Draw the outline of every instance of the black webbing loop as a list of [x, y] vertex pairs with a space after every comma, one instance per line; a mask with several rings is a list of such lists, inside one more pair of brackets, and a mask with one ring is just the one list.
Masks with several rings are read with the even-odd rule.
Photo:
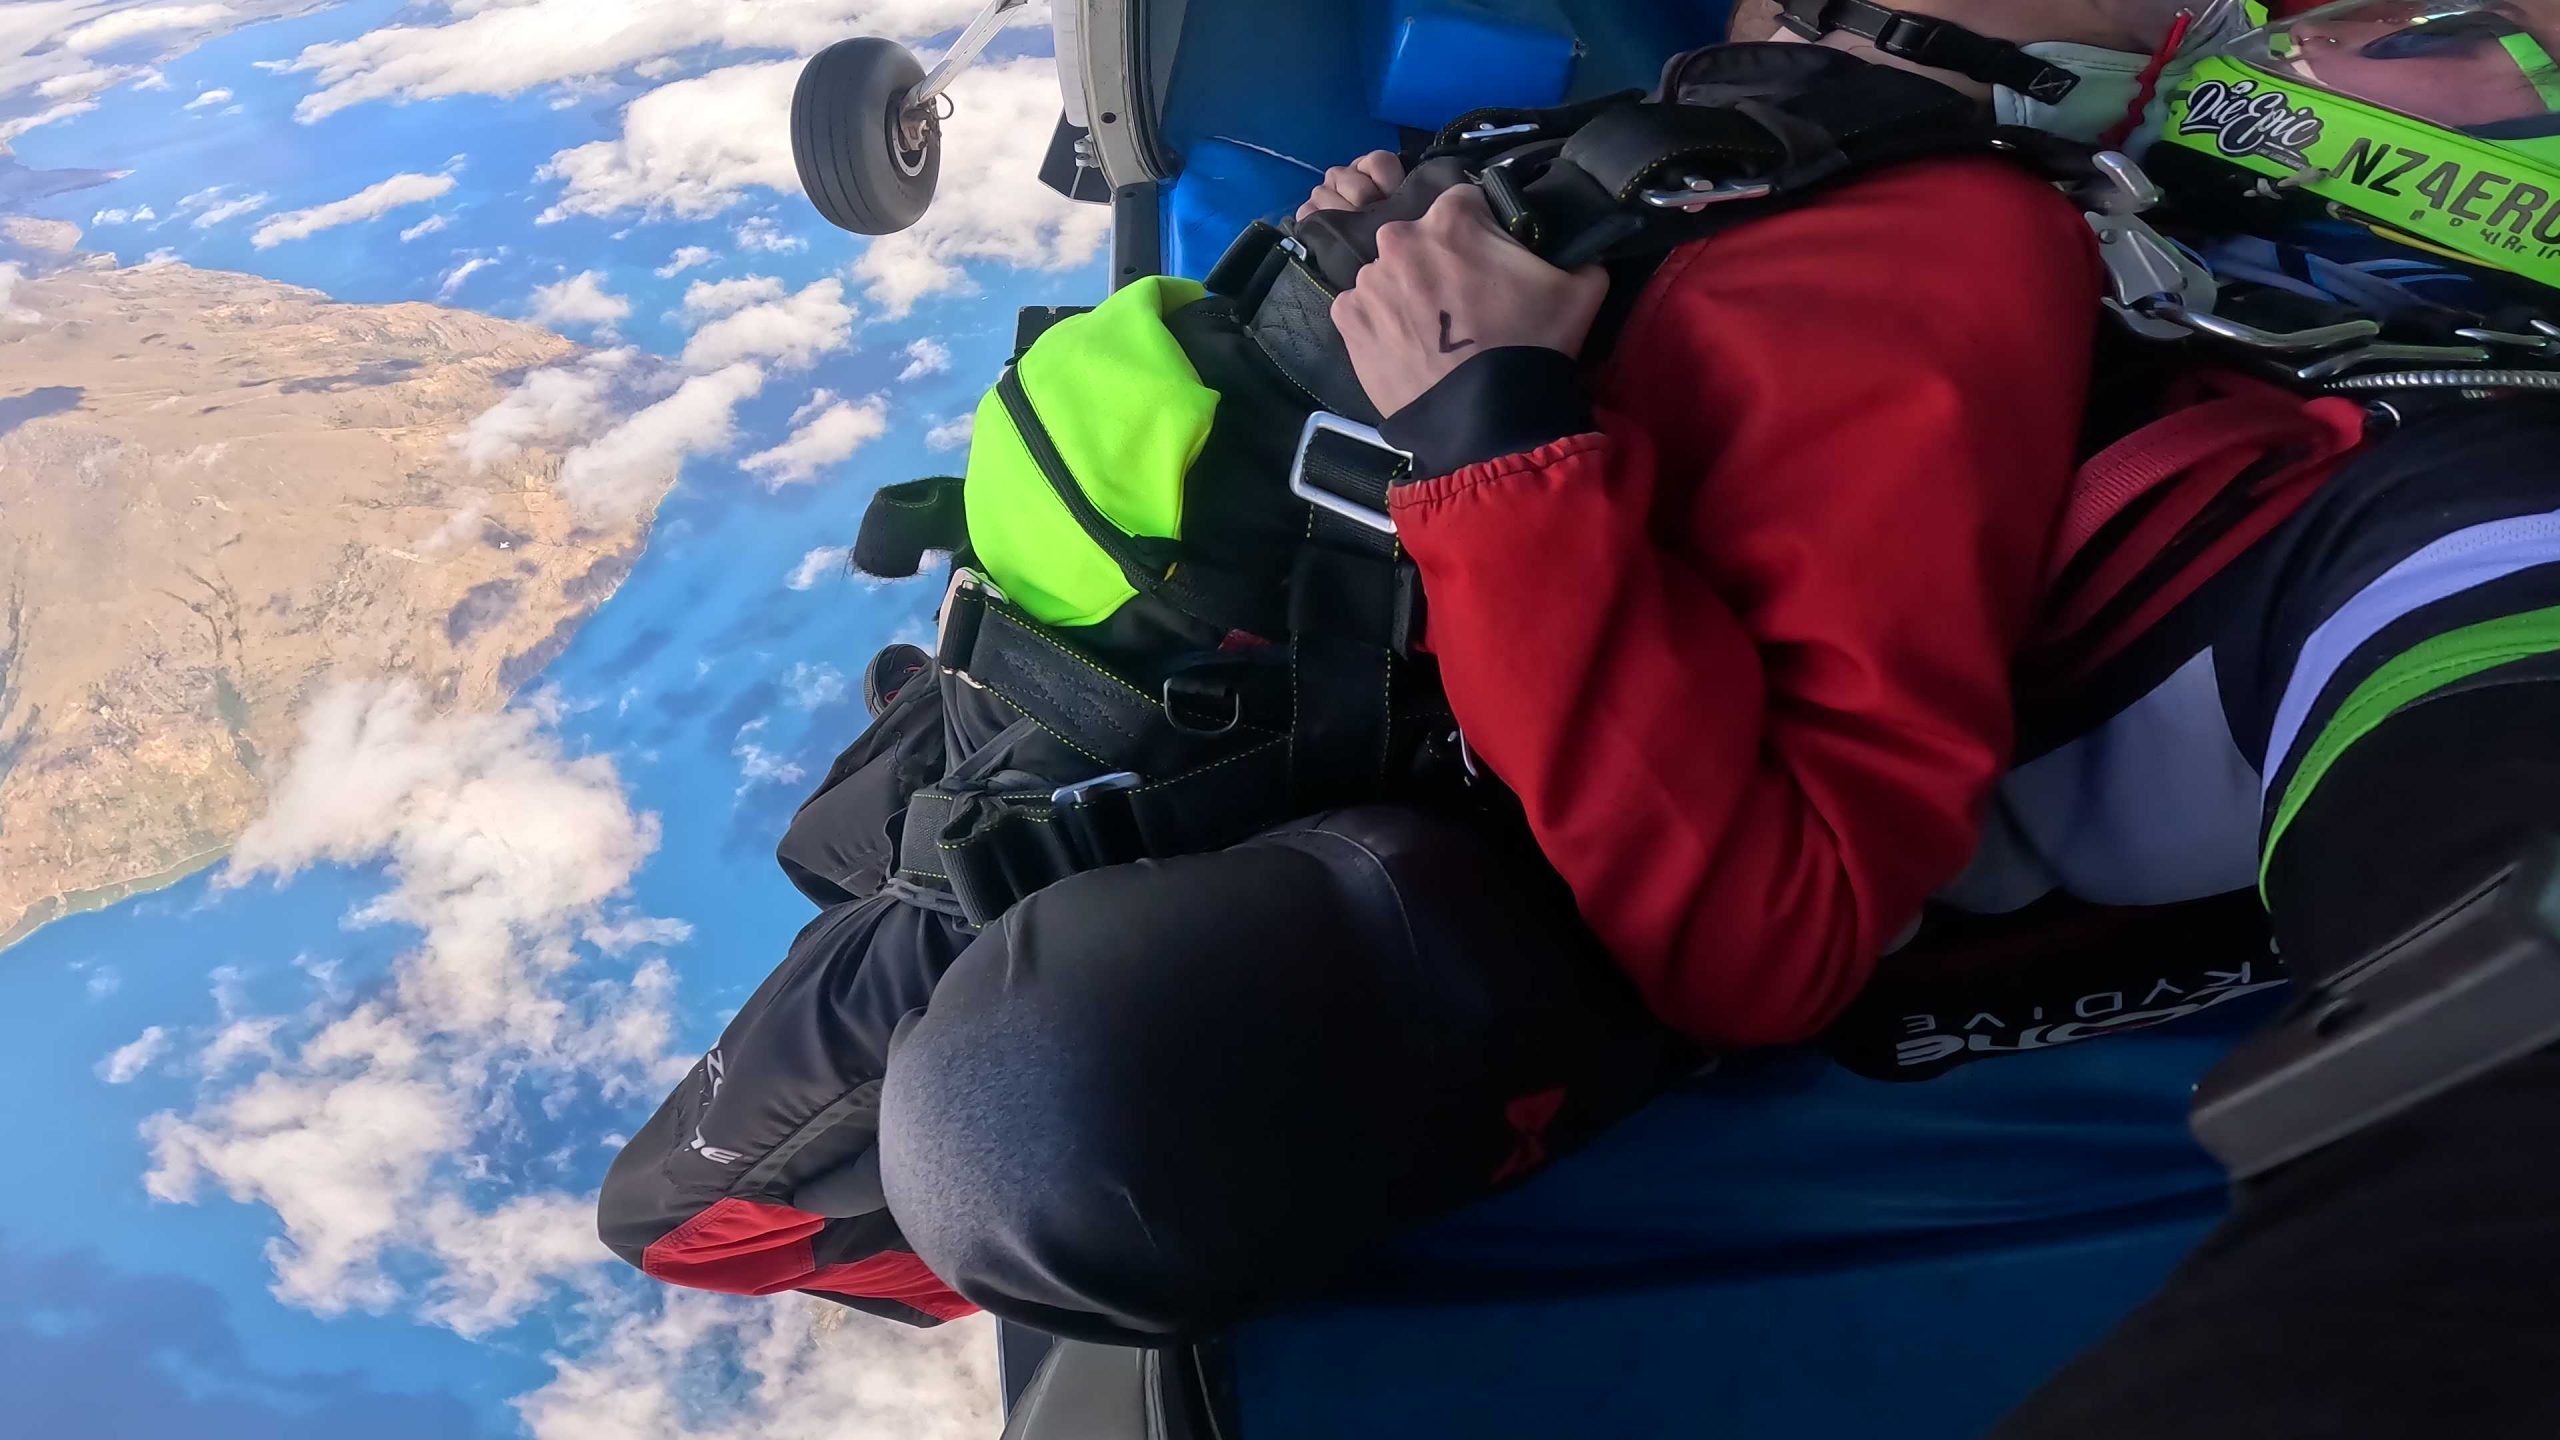
[[1542, 236], [1538, 217], [1527, 200], [1523, 186], [1508, 168], [1489, 168], [1481, 176], [1481, 185], [1496, 223], [1513, 239], [1534, 251], [1540, 248]]
[[1938, 17], [1891, 9], [1865, 0], [1784, 0], [1779, 19], [1790, 31], [1807, 40], [1817, 40], [1833, 32], [1847, 33], [1869, 40], [1879, 51], [1920, 65], [1961, 74], [1985, 84], [2006, 88], [2048, 103], [2059, 101], [2077, 87], [2078, 77], [2070, 71], [2038, 59], [2011, 42], [1995, 39]]
[[850, 558], [855, 569], [880, 578], [907, 578], [919, 573], [925, 553], [935, 551], [956, 552], [966, 547], [967, 533], [962, 478], [945, 476], [885, 485], [867, 506]]
[[946, 602], [938, 664], [992, 694], [1098, 764], [1133, 768], [1162, 761], [1169, 730], [1159, 705], [1146, 691], [1065, 644], [977, 586], [956, 586]]
[[1288, 237], [1280, 228], [1266, 220], [1256, 219], [1233, 241], [1204, 275], [1202, 284], [1211, 294], [1239, 298], [1249, 304], [1258, 299], [1261, 286], [1267, 282], [1264, 272], [1276, 253], [1284, 254], [1280, 243]]

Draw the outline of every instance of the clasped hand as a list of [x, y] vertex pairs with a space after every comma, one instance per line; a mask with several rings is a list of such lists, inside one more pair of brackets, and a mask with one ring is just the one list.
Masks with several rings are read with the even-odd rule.
[[[1595, 266], [1569, 272], [1553, 267], [1502, 231], [1477, 185], [1463, 183], [1443, 193], [1417, 221], [1386, 223], [1376, 233], [1377, 260], [1362, 268], [1353, 287], [1336, 298], [1331, 312], [1362, 386], [1381, 415], [1393, 416], [1479, 352], [1513, 346], [1543, 347], [1578, 357], [1607, 289], [1605, 273]], [[1298, 215], [1375, 203], [1403, 183], [1403, 168], [1392, 154], [1376, 152], [1330, 171]]]

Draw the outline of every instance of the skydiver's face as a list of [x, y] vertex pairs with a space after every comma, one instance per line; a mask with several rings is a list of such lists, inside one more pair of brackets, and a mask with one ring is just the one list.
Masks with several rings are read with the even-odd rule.
[[2319, 85], [2431, 122], [2455, 128], [2484, 126], [2549, 111], [2533, 71], [2549, 67], [2549, 56], [2560, 53], [2560, 0], [2513, 0], [2509, 3], [2460, 6], [2411, 0], [2407, 3], [2376, 3], [2336, 17], [2304, 20], [2291, 29], [2299, 49], [2293, 64]]

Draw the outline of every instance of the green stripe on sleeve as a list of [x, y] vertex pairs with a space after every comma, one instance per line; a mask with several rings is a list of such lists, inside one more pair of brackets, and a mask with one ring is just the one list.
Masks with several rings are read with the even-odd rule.
[[2347, 749], [2399, 711], [2441, 689], [2497, 666], [2560, 650], [2560, 606], [2483, 621], [2430, 639], [2395, 657], [2356, 687], [2321, 731], [2287, 785], [2262, 848], [2260, 887], [2262, 898], [2275, 847], [2318, 785]]

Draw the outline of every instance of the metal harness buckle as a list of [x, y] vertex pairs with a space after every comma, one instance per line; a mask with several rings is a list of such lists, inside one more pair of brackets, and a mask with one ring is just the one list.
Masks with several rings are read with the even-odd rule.
[[1770, 181], [1726, 181], [1693, 174], [1683, 177], [1678, 187], [1641, 190], [1638, 195], [1642, 203], [1652, 207], [1694, 213], [1718, 204], [1764, 199], [1776, 193], [1776, 184]]
[[1145, 783], [1143, 777], [1135, 772], [1122, 771], [1108, 773], [1057, 788], [1050, 797], [1053, 807], [1063, 809], [1083, 806], [1099, 795], [1136, 789]]
[[1319, 435], [1328, 432], [1349, 438], [1395, 458], [1399, 472], [1410, 467], [1413, 456], [1387, 442], [1376, 429], [1332, 412], [1318, 410], [1307, 416], [1293, 458], [1289, 478], [1290, 492], [1301, 500], [1373, 531], [1392, 536], [1397, 528], [1390, 514], [1318, 486], [1307, 476], [1307, 461]]

